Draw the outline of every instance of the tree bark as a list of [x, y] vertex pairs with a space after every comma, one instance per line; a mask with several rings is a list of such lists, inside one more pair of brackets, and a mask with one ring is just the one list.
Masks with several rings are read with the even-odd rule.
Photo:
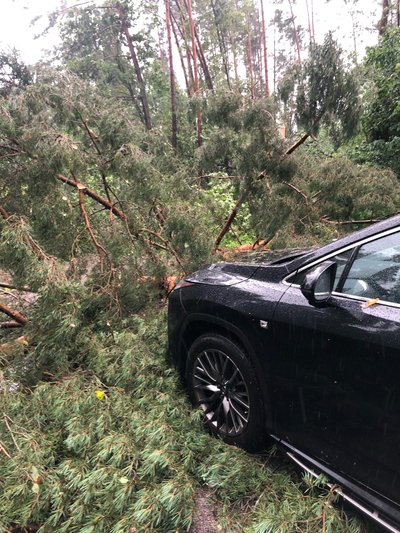
[[5, 305], [0, 303], [0, 312], [4, 313], [11, 318], [16, 322], [22, 326], [26, 325], [28, 321], [26, 317], [17, 311], [14, 310]]
[[251, 33], [250, 22], [248, 18], [247, 23], [247, 52], [248, 74], [248, 78], [250, 81], [250, 89], [251, 99], [255, 101], [255, 84], [254, 80], [253, 59], [252, 50]]
[[263, 48], [264, 70], [265, 93], [265, 97], [269, 97], [269, 84], [268, 67], [267, 44], [266, 28], [265, 21], [264, 8], [264, 4], [263, 0], [261, 0], [261, 8], [262, 28]]
[[238, 84], [239, 83], [238, 66], [237, 56], [236, 49], [233, 37], [231, 35], [230, 38], [230, 44], [232, 52], [234, 69], [235, 79], [236, 84]]
[[194, 80], [194, 75], [192, 63], [193, 55], [189, 46], [187, 36], [185, 15], [182, 8], [179, 0], [175, 0], [175, 3], [178, 8], [181, 22], [181, 28], [175, 18], [176, 26], [182, 38], [185, 45], [186, 54], [187, 68], [189, 76], [189, 98], [193, 95], [195, 83]]
[[378, 30], [380, 37], [384, 33], [387, 28], [388, 23], [388, 19], [390, 7], [390, 1], [388, 0], [382, 0], [382, 9], [381, 16], [380, 20], [378, 24]]
[[174, 36], [175, 42], [177, 47], [181, 65], [185, 80], [187, 94], [190, 98], [190, 85], [186, 66], [182, 51], [181, 45], [180, 45], [177, 33], [178, 24], [177, 23], [173, 13], [170, 10], [171, 18], [171, 25]]
[[247, 190], [242, 192], [242, 193], [239, 199], [230, 214], [225, 222], [214, 243], [214, 252], [217, 250], [223, 238], [229, 230], [241, 206], [245, 200], [247, 195]]
[[310, 12], [309, 0], [306, 0], [306, 8], [307, 12], [308, 28], [309, 38], [309, 42], [312, 43], [314, 42], [314, 37], [312, 20]]
[[214, 0], [211, 0], [211, 5], [214, 17], [215, 24], [217, 35], [218, 43], [223, 63], [225, 73], [229, 90], [231, 90], [231, 85], [229, 71], [228, 55], [227, 50], [220, 27], [218, 17]]
[[292, 24], [293, 28], [293, 37], [295, 42], [297, 53], [297, 61], [299, 65], [301, 64], [300, 43], [299, 37], [296, 26], [293, 8], [292, 0], [288, 0], [290, 8]]
[[285, 155], [289, 155], [292, 153], [300, 146], [310, 137], [310, 133], [305, 133], [302, 137], [295, 142], [285, 153]]
[[170, 87], [171, 109], [171, 144], [175, 152], [177, 148], [177, 121], [176, 98], [176, 87], [174, 70], [173, 65], [173, 56], [171, 34], [171, 23], [170, 0], [165, 0], [166, 20], [167, 33], [168, 49], [168, 63], [169, 67]]
[[8, 322], [4, 322], [0, 323], [0, 329], [7, 329], [18, 328], [23, 327], [23, 324], [20, 323], [15, 321], [6, 321]]
[[10, 216], [5, 209], [0, 206], [0, 216], [5, 220], [7, 220]]
[[145, 85], [136, 53], [135, 49], [133, 45], [132, 38], [130, 35], [125, 16], [124, 7], [120, 4], [116, 2], [115, 7], [117, 13], [120, 20], [122, 32], [125, 36], [129, 50], [131, 59], [133, 64], [139, 88], [140, 96], [141, 101], [143, 110], [144, 122], [147, 129], [150, 130], [152, 126], [146, 90]]
[[[193, 17], [191, 0], [186, 0], [187, 13], [188, 13], [192, 45], [193, 62], [194, 82], [194, 93], [197, 95], [199, 91], [199, 81], [197, 63], [197, 51], [195, 35], [195, 30]], [[201, 111], [198, 111], [197, 116], [197, 144], [199, 148], [202, 144], [202, 116]]]
[[204, 75], [204, 77], [207, 87], [210, 91], [214, 91], [213, 81], [212, 80], [211, 76], [205, 56], [198, 32], [196, 27], [194, 27], [196, 40], [197, 42], [197, 47], [198, 55], [200, 62]]

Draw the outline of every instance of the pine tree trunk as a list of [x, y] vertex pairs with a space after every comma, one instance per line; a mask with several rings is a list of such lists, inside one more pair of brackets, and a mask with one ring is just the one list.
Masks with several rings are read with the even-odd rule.
[[310, 1], [306, 0], [306, 4], [307, 16], [308, 24], [309, 42], [312, 43], [314, 42], [313, 25], [312, 27], [311, 16], [310, 11], [309, 2]]
[[211, 0], [211, 5], [214, 17], [215, 25], [216, 29], [219, 48], [223, 63], [227, 83], [229, 90], [231, 90], [231, 86], [229, 70], [229, 63], [227, 50], [226, 46], [220, 27], [218, 17], [214, 0]]
[[210, 91], [214, 91], [214, 89], [212, 80], [208, 66], [200, 39], [196, 27], [195, 28], [195, 35], [197, 43], [197, 47], [198, 55], [200, 62], [204, 75], [204, 77], [207, 87]]
[[188, 42], [186, 30], [186, 24], [185, 15], [183, 11], [179, 0], [175, 0], [175, 3], [178, 8], [181, 22], [181, 26], [180, 27], [175, 18], [176, 26], [178, 30], [185, 45], [186, 57], [187, 67], [189, 83], [189, 98], [194, 94], [195, 88], [194, 73], [192, 65], [193, 55]]
[[293, 28], [293, 36], [296, 47], [297, 55], [297, 61], [299, 65], [301, 64], [300, 43], [299, 37], [296, 26], [293, 8], [292, 0], [288, 0], [290, 8], [291, 13], [291, 17]]
[[190, 86], [189, 82], [188, 75], [182, 50], [178, 37], [177, 32], [177, 25], [176, 20], [172, 12], [170, 12], [171, 16], [171, 25], [173, 32], [176, 45], [178, 50], [178, 54], [180, 59], [181, 67], [184, 75], [187, 94], [189, 97], [190, 95]]
[[378, 29], [380, 37], [385, 31], [387, 29], [389, 12], [390, 8], [390, 1], [388, 0], [382, 0], [382, 9], [381, 18], [378, 24]]
[[120, 20], [122, 32], [125, 36], [129, 50], [131, 59], [134, 66], [136, 76], [139, 88], [140, 96], [141, 101], [143, 110], [144, 122], [145, 125], [148, 130], [152, 127], [146, 91], [145, 85], [136, 53], [129, 31], [129, 29], [127, 25], [123, 6], [117, 2], [114, 7], [115, 7], [117, 13]]
[[[197, 51], [195, 35], [195, 30], [193, 17], [191, 0], [186, 0], [186, 4], [189, 21], [189, 25], [190, 29], [192, 44], [193, 63], [194, 83], [194, 93], [197, 95], [200, 89], [197, 65]], [[200, 147], [202, 144], [202, 116], [201, 111], [198, 111], [197, 116], [197, 145]]]
[[176, 87], [174, 70], [173, 65], [173, 56], [171, 34], [170, 0], [165, 0], [166, 20], [167, 35], [168, 47], [168, 58], [170, 81], [171, 110], [171, 144], [175, 152], [177, 148], [177, 123], [176, 100]]
[[265, 97], [269, 97], [269, 87], [268, 66], [267, 43], [266, 28], [265, 21], [264, 8], [264, 4], [263, 0], [261, 0], [261, 6], [262, 28], [263, 48], [264, 70], [265, 92]]
[[252, 47], [251, 38], [251, 34], [250, 23], [248, 19], [247, 27], [248, 25], [247, 32], [247, 52], [248, 74], [248, 79], [250, 82], [250, 92], [252, 100], [255, 100], [255, 93], [253, 63]]
[[238, 69], [238, 65], [236, 49], [233, 37], [231, 35], [230, 38], [230, 43], [232, 52], [234, 69], [235, 81], [237, 85], [239, 82]]

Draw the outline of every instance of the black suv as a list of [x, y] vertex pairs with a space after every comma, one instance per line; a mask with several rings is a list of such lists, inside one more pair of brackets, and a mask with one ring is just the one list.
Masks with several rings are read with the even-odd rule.
[[254, 451], [266, 446], [267, 438], [271, 438], [285, 448], [293, 459], [313, 474], [324, 473], [343, 495], [390, 530], [400, 532], [400, 215], [357, 232], [322, 248], [259, 264], [213, 264], [186, 278], [178, 284], [169, 299], [169, 353], [184, 376], [192, 401], [202, 409], [209, 429], [229, 443]]

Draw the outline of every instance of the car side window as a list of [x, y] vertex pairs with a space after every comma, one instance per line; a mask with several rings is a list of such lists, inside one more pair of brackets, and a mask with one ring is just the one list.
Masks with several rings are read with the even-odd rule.
[[[336, 262], [337, 268], [334, 287], [336, 288], [342, 273], [353, 251], [353, 248], [340, 253], [328, 260]], [[307, 269], [297, 273], [294, 277], [287, 280], [293, 283], [299, 285], [301, 285], [307, 273], [315, 267], [314, 265]]]
[[344, 282], [341, 293], [370, 298], [378, 298], [385, 301], [396, 303], [400, 303], [400, 233], [396, 233], [372, 241], [361, 246]]

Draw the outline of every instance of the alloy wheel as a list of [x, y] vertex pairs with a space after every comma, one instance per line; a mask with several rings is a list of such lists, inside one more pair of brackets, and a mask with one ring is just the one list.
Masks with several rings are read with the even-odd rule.
[[197, 357], [195, 361], [193, 376], [193, 388], [196, 402], [204, 412], [209, 423], [213, 425], [220, 434], [233, 437], [242, 433], [248, 424], [250, 412], [250, 400], [247, 386], [239, 369], [229, 356], [217, 349], [203, 350]]

